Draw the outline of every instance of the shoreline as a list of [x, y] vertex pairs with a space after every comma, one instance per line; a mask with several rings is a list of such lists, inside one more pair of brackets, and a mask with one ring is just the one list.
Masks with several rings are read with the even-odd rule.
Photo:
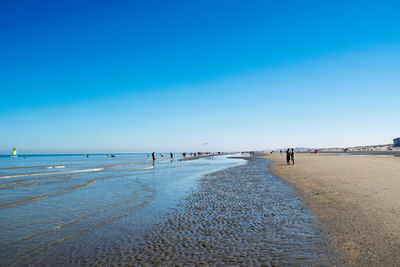
[[363, 265], [368, 266], [398, 266], [400, 262], [400, 236], [400, 200], [398, 196], [400, 192], [400, 159], [396, 157], [391, 157], [356, 155], [349, 157], [345, 155], [296, 153], [296, 165], [287, 165], [283, 153], [275, 153], [262, 156], [275, 162], [271, 167], [273, 173], [294, 186], [309, 208], [314, 211], [321, 225], [327, 233], [334, 247], [340, 251], [345, 257], [344, 265], [355, 266]]
[[295, 192], [293, 187], [272, 174], [268, 166], [272, 163], [267, 160], [254, 157], [246, 158], [247, 164], [229, 168], [202, 176], [198, 182], [197, 188], [186, 198], [182, 200], [181, 208], [170, 215], [167, 222], [158, 226], [142, 240], [134, 250], [134, 257], [128, 264], [143, 265], [149, 264], [156, 265], [216, 265], [223, 266], [227, 265], [256, 266], [260, 265], [273, 266], [281, 266], [285, 265], [294, 266], [331, 266], [337, 263], [340, 257], [330, 246], [326, 239], [326, 234], [317, 223], [315, 216], [305, 205]]
[[[24, 266], [28, 265], [43, 266], [67, 265], [71, 266], [84, 265], [105, 265], [103, 260], [112, 265], [114, 257], [128, 259], [136, 242], [136, 238], [142, 237], [160, 223], [165, 222], [165, 218], [176, 208], [180, 201], [194, 190], [200, 177], [206, 174], [247, 163], [241, 160], [233, 160], [220, 157], [198, 161], [177, 161], [172, 162], [168, 159], [156, 163], [156, 167], [151, 166], [145, 155], [138, 155], [134, 157], [118, 157], [110, 163], [110, 159], [102, 157], [95, 161], [83, 159], [80, 167], [76, 167], [76, 160], [71, 160], [67, 157], [58, 159], [53, 158], [47, 159], [36, 158], [30, 165], [23, 167], [35, 168], [62, 163], [65, 168], [63, 172], [54, 173], [54, 170], [46, 169], [37, 172], [52, 172], [51, 176], [42, 174], [38, 177], [18, 177], [3, 179], [1, 188], [3, 193], [1, 215], [2, 225], [17, 225], [18, 227], [5, 228], [1, 233], [1, 266]], [[29, 169], [2, 170], [4, 174], [35, 174]], [[88, 172], [74, 173], [76, 169], [100, 168], [105, 169], [98, 172]], [[19, 193], [30, 190], [31, 195]], [[43, 191], [49, 193], [41, 198]], [[72, 173], [63, 173], [66, 169]], [[20, 198], [10, 198], [15, 196]]]

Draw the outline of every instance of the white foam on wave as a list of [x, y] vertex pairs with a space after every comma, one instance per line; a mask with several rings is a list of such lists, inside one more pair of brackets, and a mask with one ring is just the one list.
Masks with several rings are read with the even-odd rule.
[[154, 167], [155, 166], [151, 166], [149, 167], [137, 168], [133, 168], [133, 170], [144, 170], [153, 169]]
[[17, 177], [34, 176], [41, 175], [58, 174], [73, 173], [88, 172], [101, 171], [105, 169], [103, 168], [95, 168], [93, 169], [75, 170], [70, 171], [54, 172], [36, 173], [22, 174], [14, 175], [0, 176], [0, 179], [13, 178]]
[[49, 166], [45, 168], [47, 169], [56, 169], [65, 168], [65, 166], [61, 165], [59, 166]]
[[155, 167], [153, 166], [148, 166], [150, 167], [135, 168], [131, 168], [123, 169], [123, 171], [139, 170], [147, 170], [152, 169]]

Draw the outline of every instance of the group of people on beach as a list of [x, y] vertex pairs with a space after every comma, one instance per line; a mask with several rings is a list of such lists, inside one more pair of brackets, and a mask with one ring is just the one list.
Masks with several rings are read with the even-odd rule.
[[295, 164], [295, 152], [293, 148], [290, 151], [289, 147], [286, 151], [286, 156], [287, 164], [290, 165], [290, 161], [292, 161], [293, 165]]

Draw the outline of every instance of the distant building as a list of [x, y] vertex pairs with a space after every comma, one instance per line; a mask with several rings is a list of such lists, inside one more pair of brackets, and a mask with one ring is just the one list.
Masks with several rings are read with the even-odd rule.
[[393, 146], [396, 147], [400, 147], [400, 137], [393, 139], [393, 144], [394, 142]]

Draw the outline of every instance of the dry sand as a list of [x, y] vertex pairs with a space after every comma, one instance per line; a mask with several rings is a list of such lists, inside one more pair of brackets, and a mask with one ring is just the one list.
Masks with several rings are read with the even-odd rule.
[[307, 204], [316, 214], [322, 226], [328, 233], [335, 247], [342, 251], [346, 258], [345, 265], [368, 266], [400, 266], [400, 157], [368, 156], [351, 156], [327, 154], [296, 153], [296, 165], [286, 165], [285, 154], [276, 153], [265, 156], [275, 162], [271, 167], [274, 173], [295, 186]]

